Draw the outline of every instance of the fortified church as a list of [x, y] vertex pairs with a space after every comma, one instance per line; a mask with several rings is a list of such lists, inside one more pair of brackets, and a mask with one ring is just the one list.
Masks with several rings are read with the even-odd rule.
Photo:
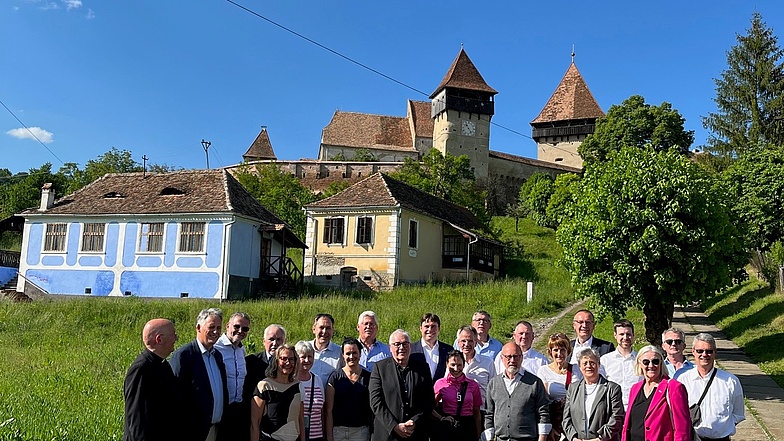
[[[433, 148], [455, 156], [467, 155], [478, 182], [484, 183], [496, 199], [496, 206], [503, 206], [515, 199], [523, 182], [534, 173], [541, 172], [554, 176], [567, 172], [579, 172], [583, 162], [577, 151], [583, 140], [594, 131], [596, 119], [605, 115], [585, 83], [573, 60], [557, 88], [536, 118], [531, 121], [532, 137], [537, 144], [537, 160], [489, 149], [489, 141], [496, 91], [484, 79], [462, 48], [428, 101], [407, 100], [405, 116], [389, 116], [337, 110], [323, 131], [317, 160], [277, 160], [265, 126], [243, 156], [244, 164], [263, 164], [272, 162], [296, 176], [307, 186], [317, 192], [326, 189], [332, 182], [346, 180], [353, 183], [378, 171], [391, 172], [401, 166], [405, 158], [419, 159]], [[369, 152], [378, 160], [373, 162], [348, 161], [360, 150]], [[227, 167], [231, 172], [241, 165]]]

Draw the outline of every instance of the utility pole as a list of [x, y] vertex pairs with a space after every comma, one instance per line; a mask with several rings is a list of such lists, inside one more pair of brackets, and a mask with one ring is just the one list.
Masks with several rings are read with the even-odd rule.
[[211, 145], [211, 142], [206, 140], [202, 139], [201, 143], [205, 152], [206, 158], [206, 163], [207, 169], [210, 169], [209, 160], [209, 155], [208, 150]]
[[147, 177], [146, 176], [146, 163], [149, 158], [145, 155], [142, 156], [143, 162], [143, 176]]

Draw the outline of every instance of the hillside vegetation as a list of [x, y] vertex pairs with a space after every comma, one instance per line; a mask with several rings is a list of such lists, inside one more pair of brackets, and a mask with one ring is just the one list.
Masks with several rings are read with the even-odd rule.
[[[484, 308], [493, 314], [494, 335], [500, 339], [508, 338], [515, 322], [522, 318], [533, 320], [555, 315], [573, 301], [568, 274], [553, 264], [560, 253], [552, 230], [539, 227], [530, 221], [521, 220], [519, 233], [515, 233], [513, 219], [499, 218], [494, 220], [494, 227], [503, 230], [503, 237], [517, 244], [516, 255], [507, 260], [508, 279], [480, 284], [408, 286], [384, 294], [329, 292], [305, 295], [296, 299], [222, 303], [192, 299], [154, 300], [135, 298], [61, 298], [24, 304], [0, 301], [0, 345], [5, 348], [0, 366], [0, 440], [120, 440], [122, 436], [123, 408], [122, 385], [126, 369], [141, 350], [140, 332], [145, 322], [154, 317], [166, 317], [174, 320], [182, 344], [195, 337], [195, 317], [202, 308], [219, 305], [226, 314], [239, 310], [247, 312], [253, 320], [246, 347], [253, 352], [260, 350], [262, 329], [269, 323], [281, 323], [288, 329], [290, 342], [311, 338], [312, 317], [319, 312], [330, 312], [336, 319], [336, 340], [355, 333], [356, 318], [361, 311], [372, 308], [380, 318], [379, 337], [384, 339], [396, 328], [406, 329], [418, 338], [418, 318], [425, 312], [436, 312], [442, 319], [442, 340], [451, 343], [457, 326], [469, 323], [472, 312]], [[526, 304], [526, 280], [535, 282], [534, 302]]]

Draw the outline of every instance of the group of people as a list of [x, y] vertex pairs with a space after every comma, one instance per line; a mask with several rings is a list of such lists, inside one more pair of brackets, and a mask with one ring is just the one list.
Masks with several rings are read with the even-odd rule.
[[531, 323], [521, 319], [513, 330], [513, 341], [503, 344], [491, 336], [492, 321], [488, 311], [475, 311], [470, 324], [458, 328], [453, 345], [440, 341], [441, 323], [437, 314], [427, 313], [420, 318], [420, 338], [413, 342], [410, 334], [399, 328], [390, 334], [388, 344], [378, 340], [378, 319], [374, 311], [362, 311], [357, 320], [357, 337], [346, 338], [339, 344], [333, 342], [335, 319], [329, 314], [317, 314], [312, 325], [314, 339], [288, 344], [284, 327], [275, 323], [264, 328], [264, 351], [247, 355], [243, 344], [252, 322], [246, 313], [232, 313], [224, 327], [221, 309], [202, 309], [196, 321], [196, 339], [174, 351], [177, 335], [171, 320], [153, 319], [144, 326], [142, 337], [146, 349], [133, 361], [124, 383], [125, 411], [124, 440], [350, 441], [428, 440], [485, 441], [498, 440], [657, 441], [728, 440], [744, 417], [743, 391], [736, 376], [715, 367], [716, 343], [710, 334], [695, 335], [692, 350], [694, 364], [686, 359], [684, 332], [673, 327], [662, 334], [662, 347], [650, 345], [634, 351], [634, 326], [626, 319], [614, 323], [616, 345], [593, 336], [595, 321], [592, 312], [583, 309], [574, 316], [575, 339], [558, 332], [547, 339], [547, 356], [531, 348], [535, 332]]

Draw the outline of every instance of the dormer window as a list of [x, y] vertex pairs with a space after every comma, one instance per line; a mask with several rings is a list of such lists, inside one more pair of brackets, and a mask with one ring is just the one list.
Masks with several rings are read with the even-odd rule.
[[125, 195], [115, 191], [113, 191], [107, 193], [103, 195], [103, 198], [108, 199], [116, 199], [125, 198]]
[[185, 191], [181, 189], [174, 187], [164, 187], [166, 188], [162, 189], [159, 195], [163, 196], [178, 195], [184, 195]]

